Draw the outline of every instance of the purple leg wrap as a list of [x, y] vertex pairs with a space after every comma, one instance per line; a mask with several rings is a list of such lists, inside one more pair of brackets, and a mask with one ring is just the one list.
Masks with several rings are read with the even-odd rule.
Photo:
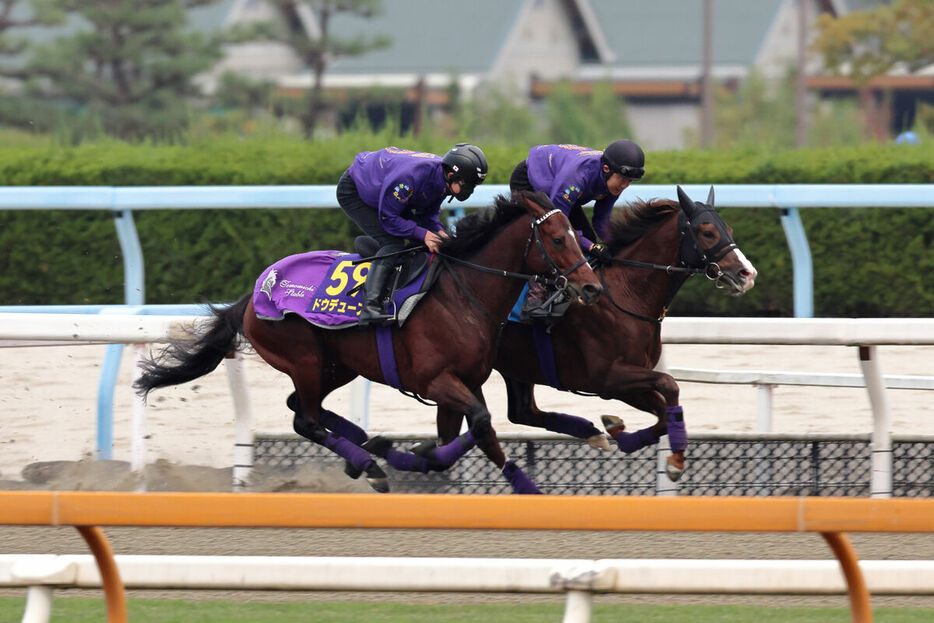
[[332, 412], [321, 408], [319, 416], [319, 422], [338, 436], [346, 439], [359, 446], [366, 442], [368, 438], [367, 433], [361, 428], [355, 424]]
[[603, 434], [590, 421], [580, 417], [567, 414], [551, 412], [543, 412], [544, 426], [547, 430], [572, 436], [581, 439], [586, 439], [593, 436]]
[[645, 428], [632, 433], [622, 431], [617, 438], [617, 444], [620, 450], [628, 454], [636, 451], [650, 445], [658, 443], [659, 439], [649, 428]]
[[397, 470], [426, 473], [428, 472], [428, 460], [413, 453], [399, 451], [394, 449], [389, 449], [385, 458], [388, 464]]
[[666, 416], [667, 432], [672, 452], [682, 452], [686, 450], [688, 442], [685, 424], [683, 417], [683, 410], [681, 406], [676, 406], [672, 407], [666, 407]]
[[341, 437], [340, 438], [328, 432], [323, 445], [351, 463], [356, 468], [361, 471], [366, 471], [374, 462], [370, 454], [350, 441]]
[[469, 450], [476, 446], [476, 441], [471, 431], [468, 431], [461, 435], [451, 442], [443, 446], [438, 447], [433, 450], [433, 458], [439, 463], [449, 468], [452, 465]]
[[541, 492], [537, 487], [521, 469], [511, 460], [507, 460], [503, 468], [503, 474], [507, 477], [516, 494], [541, 494]]

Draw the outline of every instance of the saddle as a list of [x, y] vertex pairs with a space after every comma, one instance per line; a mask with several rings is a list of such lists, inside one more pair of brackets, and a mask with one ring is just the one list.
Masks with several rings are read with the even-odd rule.
[[[391, 282], [390, 298], [396, 290], [405, 287], [421, 276], [428, 266], [430, 259], [430, 254], [426, 251], [413, 251], [404, 254], [386, 260], [394, 263], [395, 269], [395, 275]], [[354, 250], [365, 260], [375, 259], [380, 246], [376, 240], [369, 236], [357, 236], [354, 241]]]
[[[358, 325], [358, 313], [362, 306], [362, 285], [365, 280], [365, 273], [360, 265], [373, 255], [376, 246], [374, 240], [369, 248], [362, 242], [363, 250], [370, 253], [347, 253], [340, 251], [317, 251], [293, 255], [280, 260], [265, 270], [255, 284], [253, 302], [256, 315], [261, 319], [274, 321], [281, 320], [288, 314], [296, 314], [318, 327], [330, 329], [342, 329]], [[415, 307], [437, 279], [441, 262], [431, 262], [431, 255], [413, 250], [411, 254], [390, 258], [397, 263], [395, 278], [391, 280], [391, 297], [396, 314], [396, 323], [401, 327]]]

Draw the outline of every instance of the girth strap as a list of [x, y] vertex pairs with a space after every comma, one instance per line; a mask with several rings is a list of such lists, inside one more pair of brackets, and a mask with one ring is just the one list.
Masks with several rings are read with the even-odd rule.
[[545, 323], [541, 322], [535, 322], [532, 327], [534, 342], [540, 366], [547, 384], [557, 389], [565, 391], [559, 380], [557, 371], [554, 351], [550, 333], [547, 332]]
[[378, 357], [382, 373], [387, 383], [397, 389], [402, 390], [403, 388], [399, 375], [393, 349], [392, 336], [392, 327], [386, 326], [376, 328], [376, 333]]

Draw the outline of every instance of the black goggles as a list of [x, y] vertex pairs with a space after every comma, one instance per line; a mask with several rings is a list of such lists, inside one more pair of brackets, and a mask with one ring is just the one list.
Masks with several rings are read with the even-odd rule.
[[642, 178], [645, 172], [645, 167], [631, 167], [623, 165], [619, 167], [617, 172], [628, 179], [633, 180], [638, 180]]

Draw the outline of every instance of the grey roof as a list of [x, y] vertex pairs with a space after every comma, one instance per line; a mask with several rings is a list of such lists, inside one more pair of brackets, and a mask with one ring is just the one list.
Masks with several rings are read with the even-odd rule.
[[[608, 41], [615, 54], [617, 66], [665, 66], [696, 65], [702, 61], [703, 16], [703, 1], [696, 0], [590, 0]], [[752, 65], [783, 0], [713, 0], [713, 42], [712, 55], [714, 64]]]
[[460, 73], [485, 72], [490, 69], [517, 18], [523, 0], [469, 0], [465, 3], [455, 3], [444, 0], [384, 0], [382, 14], [369, 18], [363, 18], [340, 14], [333, 19], [333, 34], [343, 38], [387, 36], [392, 40], [390, 47], [376, 50], [361, 56], [339, 58], [329, 69], [329, 73], [397, 73], [456, 72]]

